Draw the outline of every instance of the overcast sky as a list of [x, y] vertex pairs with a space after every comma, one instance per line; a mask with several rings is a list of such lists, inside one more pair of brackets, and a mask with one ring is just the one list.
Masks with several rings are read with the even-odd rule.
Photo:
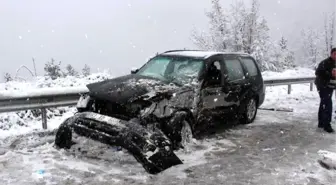
[[[90, 65], [93, 71], [108, 69], [115, 75], [120, 75], [129, 73], [131, 67], [139, 67], [145, 62], [147, 58], [156, 53], [171, 49], [190, 48], [195, 47], [190, 40], [190, 33], [194, 27], [201, 29], [206, 29], [208, 24], [204, 12], [209, 9], [211, 0], [56, 0], [0, 0], [0, 73], [1, 77], [6, 72], [13, 74], [20, 65], [26, 65], [32, 69], [31, 57], [35, 57], [38, 73], [43, 74], [44, 63], [52, 57], [63, 62], [64, 66], [69, 63], [79, 69], [86, 64]], [[260, 0], [261, 6], [261, 15], [267, 19], [271, 32], [271, 36], [275, 39], [282, 35], [288, 37], [294, 45], [299, 43], [301, 28], [310, 27], [323, 27], [323, 12], [330, 12], [336, 9], [335, 0]], [[224, 6], [228, 7], [232, 0], [222, 0]], [[4, 78], [0, 77], [0, 82]]]

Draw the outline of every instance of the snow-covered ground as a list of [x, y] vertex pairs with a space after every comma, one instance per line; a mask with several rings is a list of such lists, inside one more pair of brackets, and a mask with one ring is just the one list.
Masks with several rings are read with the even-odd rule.
[[[0, 114], [0, 184], [140, 184], [312, 184], [333, 184], [336, 180], [336, 172], [321, 167], [317, 160], [322, 155], [326, 156], [325, 151], [336, 152], [336, 140], [335, 135], [322, 133], [316, 130], [319, 99], [316, 91], [309, 91], [309, 84], [293, 85], [292, 93], [288, 95], [286, 86], [266, 87], [267, 94], [263, 108], [292, 108], [294, 112], [277, 112], [260, 110], [256, 120], [253, 124], [229, 129], [224, 131], [219, 131], [215, 134], [203, 140], [198, 140], [190, 146], [192, 152], [178, 151], [177, 154], [185, 164], [173, 167], [156, 176], [147, 174], [131, 155], [124, 151], [117, 151], [113, 148], [84, 138], [77, 138], [80, 142], [69, 151], [58, 150], [53, 147], [54, 131], [62, 121], [74, 113], [76, 109], [67, 107], [52, 109], [48, 112], [48, 131], [43, 131], [39, 114], [31, 111], [15, 113]], [[23, 91], [28, 88], [55, 87], [73, 87], [82, 86], [90, 82], [97, 81], [111, 77], [107, 74], [97, 74], [86, 78], [61, 79], [57, 81], [45, 81], [40, 79], [35, 82], [27, 83], [12, 82], [5, 84], [0, 84], [0, 90], [14, 90]], [[302, 69], [289, 70], [282, 73], [265, 72], [263, 77], [288, 77], [313, 76], [313, 70]]]

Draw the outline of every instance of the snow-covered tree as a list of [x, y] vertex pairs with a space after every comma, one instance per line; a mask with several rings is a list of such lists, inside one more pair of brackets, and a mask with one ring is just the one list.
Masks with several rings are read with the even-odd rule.
[[8, 82], [13, 80], [12, 76], [8, 73], [5, 73], [4, 78], [5, 82]]
[[268, 70], [273, 68], [269, 65], [266, 63], [269, 62], [269, 51], [271, 43], [269, 33], [269, 28], [265, 19], [259, 15], [259, 11], [260, 3], [256, 0], [252, 0], [251, 8], [246, 8], [244, 1], [236, 1], [235, 4], [231, 4], [230, 15], [231, 40], [232, 50], [235, 51], [242, 51], [250, 54], [255, 57], [262, 70]]
[[305, 66], [315, 68], [318, 63], [323, 57], [322, 58], [321, 47], [321, 37], [318, 31], [317, 31], [310, 28], [307, 29], [302, 31], [302, 46], [304, 56]]
[[330, 56], [331, 49], [334, 47], [335, 47], [334, 42], [336, 42], [335, 34], [336, 34], [335, 26], [336, 22], [335, 17], [335, 12], [334, 12], [329, 15], [326, 14], [325, 16], [324, 25], [324, 30], [323, 34], [324, 38], [324, 43], [325, 47], [323, 53], [324, 56], [326, 57]]
[[251, 28], [255, 31], [250, 33], [254, 34], [250, 37], [252, 38], [250, 49], [251, 55], [255, 57], [262, 70], [275, 70], [274, 68], [270, 68], [270, 64], [268, 66], [270, 54], [271, 56], [270, 48], [272, 44], [270, 40], [269, 31], [268, 24], [267, 26], [267, 22], [263, 17], [255, 26], [257, 27], [255, 28]]
[[84, 68], [82, 70], [82, 74], [85, 76], [89, 76], [91, 74], [91, 70], [89, 66], [86, 64], [85, 64]]
[[210, 12], [206, 12], [206, 16], [208, 17], [210, 26], [210, 29], [208, 34], [202, 33], [198, 33], [197, 31], [193, 31], [192, 34], [192, 38], [195, 44], [199, 47], [203, 49], [209, 50], [220, 51], [224, 51], [228, 49], [229, 47], [229, 38], [230, 32], [228, 27], [229, 23], [227, 18], [221, 5], [219, 0], [212, 0], [212, 9]]
[[253, 53], [255, 48], [252, 47], [256, 47], [258, 46], [254, 45], [257, 40], [257, 35], [264, 35], [262, 34], [258, 34], [258, 27], [263, 28], [261, 29], [267, 28], [266, 30], [261, 30], [259, 31], [264, 31], [268, 32], [268, 31], [267, 24], [265, 20], [262, 21], [263, 25], [259, 25], [258, 23], [259, 15], [259, 4], [257, 0], [252, 0], [252, 5], [250, 11], [249, 9], [245, 16], [244, 18], [243, 16], [244, 22], [244, 27], [242, 27], [243, 31], [244, 34], [242, 35], [244, 36], [243, 41], [244, 51], [247, 53], [251, 54]]
[[287, 44], [287, 39], [284, 37], [282, 37], [278, 42], [278, 43], [274, 45], [271, 50], [272, 51], [272, 55], [270, 59], [270, 62], [275, 71], [282, 71], [286, 69], [292, 68], [296, 66], [295, 63], [295, 57], [294, 52], [290, 50]]
[[288, 40], [284, 38], [286, 37], [282, 36], [279, 42], [279, 45], [280, 49], [284, 50], [287, 49], [288, 45]]
[[76, 70], [75, 70], [71, 64], [68, 64], [66, 67], [66, 75], [69, 76], [77, 76], [78, 74]]
[[246, 21], [245, 17], [247, 17], [247, 11], [245, 5], [243, 1], [236, 1], [235, 4], [231, 4], [230, 15], [230, 19], [231, 39], [230, 37], [231, 42], [231, 46], [233, 51], [238, 52], [244, 51], [243, 48], [245, 48], [244, 45], [244, 28], [246, 23], [244, 22]]
[[45, 72], [45, 76], [49, 76], [50, 78], [54, 80], [62, 76], [63, 74], [61, 70], [61, 62], [60, 60], [58, 64], [55, 64], [55, 61], [52, 57], [51, 61], [46, 63], [44, 68]]
[[295, 56], [294, 52], [290, 50], [287, 44], [287, 39], [284, 38], [286, 37], [282, 37], [278, 44], [280, 54], [280, 58], [281, 57], [279, 61], [280, 61], [281, 67], [283, 69], [287, 69], [292, 68], [296, 66], [295, 63]]
[[209, 20], [210, 28], [208, 33], [203, 32], [200, 34], [195, 31], [192, 34], [193, 42], [201, 49], [221, 51], [241, 51], [250, 54], [255, 57], [262, 70], [273, 69], [267, 63], [269, 60], [269, 50], [270, 44], [269, 29], [266, 20], [259, 15], [259, 4], [258, 0], [252, 0], [251, 8], [246, 8], [244, 1], [240, 0], [231, 5], [231, 9], [227, 15], [220, 4], [220, 0], [212, 0], [212, 11], [205, 13]]

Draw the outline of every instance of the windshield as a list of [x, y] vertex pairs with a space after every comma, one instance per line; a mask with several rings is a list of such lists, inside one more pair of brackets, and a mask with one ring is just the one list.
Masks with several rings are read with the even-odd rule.
[[149, 76], [181, 85], [188, 84], [192, 83], [197, 81], [199, 74], [204, 64], [203, 60], [199, 59], [184, 57], [161, 56], [159, 56], [152, 59], [136, 73], [145, 76]]

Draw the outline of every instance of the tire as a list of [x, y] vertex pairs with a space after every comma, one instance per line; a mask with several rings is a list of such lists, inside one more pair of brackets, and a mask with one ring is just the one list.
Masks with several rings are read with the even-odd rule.
[[72, 132], [71, 128], [67, 125], [66, 126], [65, 124], [60, 126], [56, 134], [55, 141], [55, 145], [60, 148], [69, 149], [71, 148], [72, 144]]
[[248, 124], [252, 123], [255, 119], [257, 114], [257, 102], [256, 98], [251, 98], [242, 106], [244, 106], [243, 110], [244, 110], [241, 116], [240, 122], [243, 124]]
[[187, 112], [183, 111], [178, 111], [180, 112], [176, 112], [169, 122], [166, 128], [166, 134], [172, 142], [173, 144], [173, 148], [175, 149], [186, 148], [190, 141], [191, 142], [193, 137], [193, 133], [191, 125], [191, 123], [188, 118], [189, 118]]
[[188, 148], [188, 146], [191, 142], [192, 144], [193, 134], [193, 133], [190, 125], [188, 121], [184, 120], [183, 119], [182, 126], [180, 134], [180, 138], [181, 138], [180, 144], [184, 149]]

